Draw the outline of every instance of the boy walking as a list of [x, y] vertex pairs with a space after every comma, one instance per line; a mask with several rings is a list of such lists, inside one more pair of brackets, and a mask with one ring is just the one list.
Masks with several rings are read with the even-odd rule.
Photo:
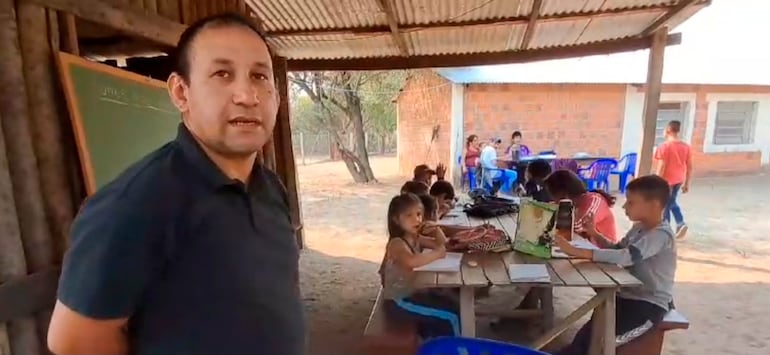
[[[635, 224], [618, 244], [613, 244], [597, 231], [590, 218], [585, 219], [584, 230], [601, 245], [601, 249], [594, 250], [578, 248], [559, 236], [555, 236], [556, 243], [564, 253], [575, 257], [601, 262], [617, 264], [624, 267], [644, 284], [640, 287], [623, 289], [618, 292], [616, 299], [616, 347], [632, 342], [655, 327], [672, 307], [673, 301], [672, 293], [676, 268], [676, 245], [673, 232], [669, 224], [663, 220], [663, 212], [669, 200], [670, 190], [668, 182], [655, 174], [636, 178], [627, 185], [626, 200], [623, 206], [627, 216]], [[572, 343], [555, 354], [560, 355], [588, 355], [592, 334], [592, 319], [577, 332]]]
[[689, 187], [692, 171], [692, 158], [690, 146], [679, 139], [681, 127], [681, 122], [676, 120], [671, 120], [668, 124], [665, 130], [665, 135], [666, 141], [659, 146], [655, 152], [654, 157], [657, 162], [656, 174], [664, 178], [668, 183], [671, 189], [671, 195], [663, 215], [665, 221], [670, 223], [670, 217], [672, 213], [676, 224], [677, 239], [685, 238], [687, 227], [680, 207], [677, 202], [677, 198], [680, 192], [685, 193], [689, 192]]

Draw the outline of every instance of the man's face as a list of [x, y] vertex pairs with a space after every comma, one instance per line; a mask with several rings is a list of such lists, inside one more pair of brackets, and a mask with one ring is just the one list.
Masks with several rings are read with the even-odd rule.
[[514, 136], [512, 139], [512, 143], [515, 144], [520, 144], [521, 142], [521, 136]]
[[278, 103], [278, 99], [274, 81], [271, 58], [265, 42], [249, 28], [236, 25], [222, 25], [203, 29], [195, 38], [188, 53], [189, 65], [189, 80], [186, 84], [177, 74], [169, 77], [169, 89], [175, 104], [183, 114], [183, 121], [192, 133], [206, 148], [225, 157], [248, 157], [259, 151], [269, 139], [275, 125]]

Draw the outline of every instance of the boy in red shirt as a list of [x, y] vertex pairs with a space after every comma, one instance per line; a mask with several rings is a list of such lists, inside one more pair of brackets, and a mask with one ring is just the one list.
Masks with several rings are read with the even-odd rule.
[[679, 193], [688, 193], [692, 170], [692, 157], [690, 145], [678, 139], [681, 128], [681, 122], [677, 120], [672, 120], [668, 124], [665, 130], [666, 141], [656, 149], [654, 157], [658, 162], [657, 167], [656, 174], [664, 178], [669, 184], [671, 188], [670, 198], [664, 212], [663, 218], [666, 222], [670, 222], [670, 216], [673, 214], [676, 224], [676, 236], [679, 240], [684, 237], [687, 231], [687, 227], [681, 209], [676, 200]]

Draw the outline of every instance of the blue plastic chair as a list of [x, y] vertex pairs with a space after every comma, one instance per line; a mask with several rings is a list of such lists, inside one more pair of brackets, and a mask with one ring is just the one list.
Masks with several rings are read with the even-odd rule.
[[637, 160], [637, 153], [628, 153], [621, 158], [618, 162], [617, 167], [610, 174], [619, 176], [619, 191], [624, 194], [626, 186], [629, 181], [629, 177], [635, 177], [635, 171]]
[[585, 183], [589, 190], [596, 189], [602, 189], [609, 191], [610, 184], [609, 183], [609, 178], [611, 173], [619, 163], [614, 159], [599, 159], [590, 164], [588, 168], [580, 169], [578, 171], [578, 175]]
[[418, 350], [417, 355], [520, 355], [549, 355], [543, 352], [517, 345], [493, 340], [473, 338], [455, 337], [439, 337], [430, 340], [422, 344]]
[[[497, 168], [480, 168], [481, 182], [482, 188], [491, 194], [493, 193], [493, 184], [497, 182], [501, 183], [501, 191], [505, 191], [503, 186], [510, 185], [510, 189], [508, 190], [513, 190], [515, 187], [515, 183], [518, 179], [518, 175], [516, 171], [511, 170], [514, 175], [510, 178], [505, 176], [505, 170]], [[489, 171], [489, 173], [498, 172], [491, 180], [487, 179], [486, 175]], [[506, 191], [511, 195], [514, 191]]]

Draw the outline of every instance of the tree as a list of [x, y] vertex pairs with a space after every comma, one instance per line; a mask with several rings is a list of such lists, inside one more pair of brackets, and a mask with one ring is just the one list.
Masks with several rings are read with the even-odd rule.
[[[313, 102], [312, 108], [302, 102], [295, 106], [306, 119], [300, 125], [307, 129], [324, 130], [328, 132], [340, 155], [355, 182], [360, 183], [374, 182], [376, 179], [370, 166], [366, 143], [366, 131], [369, 130], [382, 135], [388, 128], [392, 132], [395, 128], [395, 110], [391, 101], [403, 82], [405, 75], [401, 72], [344, 72], [309, 72], [293, 73], [290, 78], [293, 84]], [[350, 132], [353, 136], [352, 146], [344, 139]]]

